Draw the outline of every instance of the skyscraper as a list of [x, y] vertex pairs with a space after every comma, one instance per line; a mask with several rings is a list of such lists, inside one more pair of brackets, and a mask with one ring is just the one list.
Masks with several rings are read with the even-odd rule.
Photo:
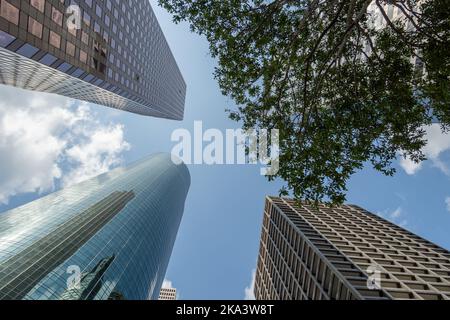
[[177, 290], [174, 288], [161, 288], [159, 299], [160, 300], [177, 300]]
[[65, 299], [69, 300], [88, 299], [158, 299], [159, 294], [183, 212], [185, 199], [190, 185], [190, 176], [186, 165], [174, 165], [169, 154], [157, 154], [126, 168], [120, 168], [47, 196], [23, 206], [0, 214], [0, 299], [14, 300], [23, 299]]
[[149, 1], [142, 0], [0, 0], [0, 83], [27, 89], [58, 94], [144, 115], [179, 120], [183, 119], [186, 85], [150, 5]]
[[255, 284], [255, 295], [258, 300], [268, 299], [277, 300], [330, 299], [426, 299], [450, 299], [450, 252], [357, 206], [347, 205], [331, 208], [321, 205], [317, 208], [306, 204], [298, 205], [292, 200], [269, 197], [266, 201], [261, 242]]

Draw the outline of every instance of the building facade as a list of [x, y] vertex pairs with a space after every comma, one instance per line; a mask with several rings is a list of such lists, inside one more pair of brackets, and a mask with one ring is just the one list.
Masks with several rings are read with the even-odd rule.
[[161, 288], [159, 299], [160, 300], [177, 300], [177, 290], [174, 288]]
[[309, 299], [324, 300], [418, 299], [423, 300], [450, 300], [450, 252], [357, 206], [347, 205], [331, 208], [320, 204], [318, 208], [305, 204], [299, 205], [294, 201], [286, 199], [269, 197], [266, 201], [260, 249], [255, 284], [255, 297], [259, 300], [305, 300]]
[[157, 154], [126, 168], [120, 168], [47, 196], [23, 206], [0, 214], [0, 299], [9, 300], [84, 300], [129, 299], [133, 300], [158, 299], [159, 294], [183, 212], [185, 200], [190, 184], [190, 176], [186, 165], [173, 165], [170, 155]]
[[186, 85], [148, 0], [0, 0], [0, 83], [27, 89], [58, 94], [144, 115], [179, 120], [183, 120]]

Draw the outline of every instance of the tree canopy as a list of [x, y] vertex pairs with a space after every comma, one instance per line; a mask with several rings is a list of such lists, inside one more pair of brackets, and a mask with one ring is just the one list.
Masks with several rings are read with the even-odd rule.
[[395, 174], [394, 162], [400, 155], [418, 162], [426, 158], [421, 150], [426, 143], [424, 127], [435, 121], [439, 122], [443, 131], [448, 132], [450, 121], [450, 7], [447, 0], [402, 1], [364, 0], [251, 0], [158, 0], [172, 14], [175, 22], [187, 21], [193, 31], [205, 36], [209, 42], [211, 55], [219, 60], [215, 75], [224, 94], [233, 98], [238, 107], [229, 111], [231, 118], [242, 123], [244, 129], [255, 128], [280, 129], [280, 168], [278, 176], [287, 182], [282, 194], [290, 192], [298, 200], [323, 201], [337, 204], [345, 201], [347, 180], [367, 163], [371, 163], [375, 169], [387, 175]]

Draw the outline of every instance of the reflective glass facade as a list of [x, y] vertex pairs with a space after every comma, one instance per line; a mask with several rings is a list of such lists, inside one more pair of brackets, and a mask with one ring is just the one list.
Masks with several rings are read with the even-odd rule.
[[[0, 72], [0, 83], [32, 90], [55, 93], [140, 114], [178, 120], [183, 120], [186, 85], [179, 69], [148, 1], [142, 0], [0, 0], [0, 58], [2, 58]], [[51, 79], [57, 74], [60, 82]]]
[[183, 212], [185, 199], [190, 185], [190, 176], [186, 166], [173, 164], [170, 155], [157, 154], [126, 168], [119, 168], [105, 174], [55, 193], [18, 208], [0, 214], [0, 299], [12, 300], [27, 299], [37, 300], [46, 299], [77, 300], [158, 299], [164, 277]]

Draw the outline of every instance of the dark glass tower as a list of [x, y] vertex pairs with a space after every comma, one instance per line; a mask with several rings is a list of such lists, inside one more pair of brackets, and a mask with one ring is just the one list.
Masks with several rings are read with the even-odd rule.
[[186, 85], [148, 0], [0, 0], [0, 83], [27, 89], [58, 94], [144, 115], [179, 120], [183, 119]]
[[351, 300], [388, 300], [395, 299], [446, 300], [450, 299], [450, 252], [357, 206], [347, 205], [331, 208], [324, 205], [317, 207], [306, 204], [300, 204], [288, 199], [269, 197], [266, 201], [260, 249], [255, 284], [255, 297], [259, 300]]
[[87, 181], [55, 193], [13, 210], [0, 214], [0, 299], [14, 300], [23, 299], [63, 299], [67, 300], [88, 299], [158, 299], [159, 294], [183, 212], [185, 199], [190, 185], [190, 176], [186, 166], [173, 164], [170, 155], [158, 154], [124, 169], [120, 168]]

